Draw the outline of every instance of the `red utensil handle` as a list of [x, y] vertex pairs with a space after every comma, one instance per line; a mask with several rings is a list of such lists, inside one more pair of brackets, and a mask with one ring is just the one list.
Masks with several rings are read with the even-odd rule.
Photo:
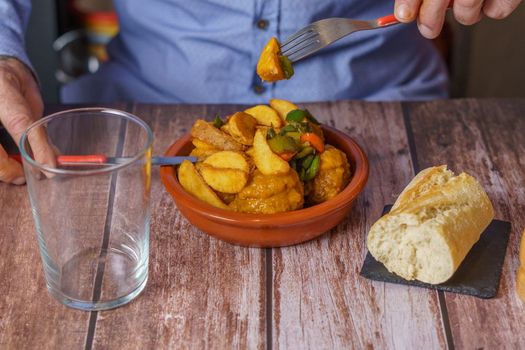
[[20, 163], [22, 163], [21, 155], [19, 154], [11, 154], [13, 155], [9, 155], [8, 157]]
[[[378, 26], [384, 26], [392, 24], [400, 23], [396, 18], [394, 14], [390, 14], [390, 15], [385, 16], [377, 19], [376, 22]], [[453, 0], [451, 0], [447, 8], [449, 9], [453, 7]]]
[[385, 26], [391, 24], [399, 23], [399, 22], [393, 13], [389, 15], [385, 16], [377, 19], [376, 22], [378, 26]]
[[107, 157], [104, 155], [99, 155], [96, 154], [92, 155], [61, 155], [57, 157], [57, 164], [59, 165], [75, 163], [87, 163], [102, 164], [107, 163]]
[[[107, 157], [104, 155], [100, 155], [94, 154], [96, 155], [61, 155], [57, 157], [57, 161], [58, 165], [68, 164], [75, 163], [85, 163], [102, 164], [107, 163]], [[10, 154], [8, 157], [22, 164], [21, 154]]]

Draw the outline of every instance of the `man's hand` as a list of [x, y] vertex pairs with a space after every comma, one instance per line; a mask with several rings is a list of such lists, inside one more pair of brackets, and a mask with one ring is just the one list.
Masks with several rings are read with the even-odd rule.
[[[422, 35], [430, 39], [437, 37], [441, 31], [444, 23], [446, 10], [450, 0], [395, 0], [395, 16], [401, 22], [407, 23], [417, 19], [419, 29]], [[454, 0], [453, 7], [453, 12], [456, 19], [459, 23], [466, 25], [471, 25], [476, 23], [485, 15], [488, 17], [496, 19], [503, 19], [512, 13], [516, 8], [520, 4], [521, 0]]]
[[[23, 132], [28, 126], [42, 115], [43, 111], [43, 104], [38, 86], [28, 68], [19, 61], [13, 58], [6, 58], [0, 57], [0, 121], [14, 139], [17, 145]], [[4, 148], [0, 145], [0, 181], [7, 182], [20, 185], [25, 183], [24, 173], [20, 164], [14, 160], [9, 158]], [[53, 153], [45, 135], [42, 131], [32, 135], [28, 138], [36, 160], [42, 163], [53, 164], [54, 160]]]

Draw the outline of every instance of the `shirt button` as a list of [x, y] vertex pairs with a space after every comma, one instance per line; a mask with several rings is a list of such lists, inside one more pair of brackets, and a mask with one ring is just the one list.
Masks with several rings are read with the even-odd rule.
[[268, 20], [261, 19], [259, 20], [258, 20], [256, 24], [259, 29], [263, 30], [267, 29], [267, 28], [269, 24]]
[[253, 90], [255, 93], [259, 95], [264, 93], [266, 89], [263, 85], [259, 84], [257, 84], [253, 86]]

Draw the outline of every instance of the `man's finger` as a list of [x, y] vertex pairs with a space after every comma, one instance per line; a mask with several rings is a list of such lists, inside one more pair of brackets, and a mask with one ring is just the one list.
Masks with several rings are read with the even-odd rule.
[[21, 185], [25, 183], [24, 173], [22, 167], [18, 162], [13, 159], [9, 158], [7, 153], [0, 144], [0, 182], [5, 182], [12, 183], [17, 185]]
[[48, 166], [54, 168], [56, 167], [56, 156], [52, 146], [51, 146], [47, 136], [47, 134], [43, 126], [41, 126], [32, 129], [28, 134], [28, 139], [34, 158], [38, 163], [47, 165]]
[[421, 0], [396, 0], [394, 9], [395, 7], [394, 13], [398, 21], [405, 23], [411, 22], [411, 21], [415, 20], [419, 11], [419, 8], [421, 4]]
[[[42, 101], [37, 86], [32, 77], [29, 73], [24, 71], [26, 75], [20, 79], [16, 74], [8, 69], [3, 69], [0, 73], [0, 107], [0, 121], [18, 145], [23, 133], [34, 121], [41, 116], [43, 107]], [[28, 140], [36, 161], [47, 165], [53, 167], [55, 166], [54, 153], [48, 141], [44, 128], [40, 128], [28, 135]]]
[[38, 86], [35, 80], [31, 77], [28, 77], [28, 80], [25, 85], [25, 91], [23, 91], [23, 95], [24, 95], [31, 111], [33, 119], [36, 119], [42, 117], [43, 113], [44, 106], [41, 94]]
[[485, 15], [491, 18], [496, 19], [502, 19], [510, 15], [517, 7], [521, 2], [521, 0], [485, 0], [482, 10]]
[[33, 121], [32, 111], [29, 107], [28, 103], [20, 91], [20, 84], [14, 74], [10, 74], [10, 72], [0, 71], [1, 76], [0, 77], [0, 121], [18, 145], [21, 135], [25, 130]]
[[482, 17], [482, 12], [483, 0], [455, 0], [453, 7], [454, 16], [459, 23], [466, 25], [471, 25], [477, 23]]
[[[46, 131], [44, 127], [41, 125], [28, 134], [28, 140], [31, 146], [35, 159], [38, 163], [45, 164], [51, 167], [56, 167], [55, 152], [48, 139]], [[27, 84], [27, 88], [25, 92], [25, 96], [34, 117], [41, 117], [43, 110], [43, 104], [41, 96], [36, 83], [32, 78]]]
[[449, 0], [424, 0], [420, 8], [418, 18], [418, 27], [420, 31], [423, 36], [429, 39], [433, 39], [438, 36], [442, 29], [444, 23], [445, 17], [445, 13], [449, 3]]

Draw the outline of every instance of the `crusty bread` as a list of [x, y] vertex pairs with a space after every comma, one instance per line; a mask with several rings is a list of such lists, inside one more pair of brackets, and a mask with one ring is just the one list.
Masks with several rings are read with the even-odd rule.
[[454, 176], [453, 172], [447, 169], [447, 165], [440, 165], [442, 166], [430, 167], [419, 172], [405, 188], [398, 197], [391, 209], [393, 211], [400, 208], [402, 205], [410, 203], [416, 198], [431, 190], [434, 190], [445, 183]]
[[388, 270], [408, 280], [416, 279], [431, 284], [443, 283], [452, 276], [471, 248], [494, 217], [494, 210], [487, 195], [479, 183], [471, 176], [465, 173], [456, 176], [443, 165], [423, 170], [415, 177], [400, 195], [390, 213], [382, 217], [371, 227], [367, 240], [368, 249], [374, 258], [384, 264]]
[[520, 256], [520, 265], [517, 272], [516, 283], [517, 292], [520, 298], [525, 302], [525, 231], [524, 229], [521, 240], [519, 258]]

